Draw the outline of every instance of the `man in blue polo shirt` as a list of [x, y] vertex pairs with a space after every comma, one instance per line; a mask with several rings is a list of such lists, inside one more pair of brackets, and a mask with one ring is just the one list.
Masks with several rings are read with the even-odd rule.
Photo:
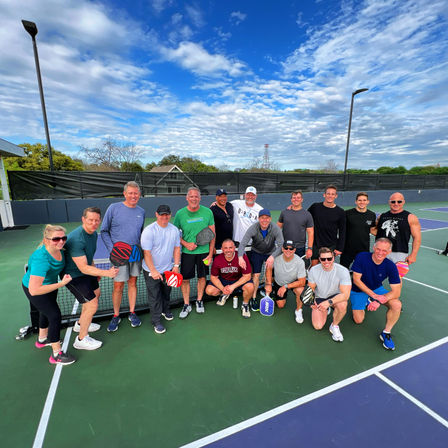
[[[402, 306], [400, 301], [401, 285], [401, 280], [396, 265], [386, 257], [391, 253], [392, 247], [391, 241], [386, 238], [379, 238], [375, 243], [373, 247], [373, 253], [367, 252], [362, 252], [357, 255], [352, 266], [353, 276], [353, 284], [350, 296], [354, 322], [358, 324], [362, 323], [365, 317], [365, 312], [366, 306], [369, 311], [376, 311], [383, 303], [388, 309], [386, 316], [386, 324], [383, 330], [379, 336], [385, 349], [394, 350], [395, 346], [391, 336], [391, 330], [398, 320], [400, 316]], [[382, 284], [386, 279], [389, 281], [390, 291], [384, 288]]]

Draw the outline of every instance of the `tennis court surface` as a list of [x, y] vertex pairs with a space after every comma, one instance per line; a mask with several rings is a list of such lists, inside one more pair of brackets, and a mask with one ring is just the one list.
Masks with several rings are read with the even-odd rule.
[[[0, 391], [2, 414], [0, 424], [3, 446], [14, 447], [99, 447], [193, 446], [330, 447], [376, 447], [386, 444], [398, 447], [448, 447], [448, 389], [445, 384], [448, 373], [448, 288], [446, 278], [448, 259], [436, 253], [444, 248], [448, 239], [448, 215], [446, 203], [420, 203], [405, 205], [423, 221], [423, 240], [417, 261], [404, 281], [402, 297], [405, 309], [393, 332], [396, 349], [393, 353], [383, 349], [378, 336], [384, 325], [384, 308], [369, 314], [362, 326], [355, 325], [348, 314], [340, 325], [345, 338], [342, 344], [333, 342], [326, 327], [320, 333], [311, 328], [309, 310], [305, 312], [305, 321], [301, 326], [294, 322], [294, 299], [288, 298], [287, 307], [268, 318], [255, 313], [247, 321], [229, 303], [222, 308], [208, 301], [204, 315], [192, 314], [183, 321], [177, 318], [167, 324], [167, 333], [157, 336], [151, 327], [149, 314], [141, 313], [143, 326], [133, 329], [124, 318], [117, 333], [107, 334], [107, 320], [99, 321], [103, 328], [94, 336], [105, 343], [100, 350], [89, 352], [71, 350], [79, 362], [67, 367], [49, 365], [49, 349], [36, 350], [33, 336], [20, 342], [13, 339], [19, 327], [28, 322], [28, 304], [20, 287], [23, 265], [40, 240], [41, 226], [0, 233], [1, 335], [0, 339], [2, 384]], [[71, 347], [74, 337], [70, 327], [62, 333], [65, 346]], [[376, 213], [387, 209], [383, 205], [371, 207]], [[71, 222], [66, 227], [70, 230], [77, 226]]]

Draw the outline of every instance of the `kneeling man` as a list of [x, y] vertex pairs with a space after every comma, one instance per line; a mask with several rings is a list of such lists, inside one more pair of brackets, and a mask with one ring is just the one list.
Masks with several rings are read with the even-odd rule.
[[266, 267], [266, 274], [265, 289], [267, 296], [272, 294], [279, 309], [285, 307], [288, 290], [292, 290], [296, 297], [296, 305], [295, 318], [296, 322], [300, 324], [304, 322], [302, 311], [302, 304], [300, 297], [306, 282], [306, 271], [304, 262], [296, 253], [296, 248], [293, 241], [289, 240], [283, 243], [282, 250], [282, 254], [278, 256], [274, 259], [274, 267]]
[[205, 291], [209, 296], [221, 296], [217, 303], [218, 305], [223, 306], [230, 295], [234, 293], [243, 295], [242, 313], [243, 317], [250, 318], [249, 301], [252, 296], [254, 286], [251, 280], [251, 266], [246, 255], [243, 255], [246, 265], [244, 269], [240, 266], [234, 243], [231, 239], [225, 239], [222, 244], [222, 254], [217, 255], [214, 259], [211, 270], [211, 275], [210, 282]]
[[[356, 256], [355, 260], [352, 266], [353, 276], [353, 289], [350, 296], [355, 324], [360, 324], [364, 321], [366, 305], [369, 311], [374, 311], [379, 308], [380, 304], [384, 304], [388, 309], [386, 316], [386, 324], [384, 329], [379, 336], [385, 349], [394, 350], [395, 346], [391, 337], [391, 330], [398, 320], [400, 316], [402, 304], [400, 300], [401, 286], [401, 281], [396, 265], [386, 257], [392, 252], [392, 242], [386, 238], [379, 238], [375, 243], [373, 247], [373, 253], [367, 252], [362, 252]], [[381, 285], [387, 279], [388, 279], [391, 290], [390, 292]]]
[[333, 340], [339, 342], [343, 342], [343, 336], [340, 330], [339, 325], [346, 313], [351, 287], [351, 281], [348, 269], [334, 262], [334, 252], [326, 246], [319, 249], [319, 258], [320, 264], [314, 266], [309, 270], [308, 282], [309, 286], [314, 290], [316, 298], [315, 303], [312, 307], [312, 325], [317, 330], [322, 329], [326, 322], [328, 313], [328, 308], [333, 306], [333, 321], [329, 328]]

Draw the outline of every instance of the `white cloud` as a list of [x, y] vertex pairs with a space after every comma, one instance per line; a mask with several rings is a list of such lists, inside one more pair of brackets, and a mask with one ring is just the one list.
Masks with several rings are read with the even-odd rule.
[[245, 68], [244, 64], [236, 60], [231, 60], [220, 54], [211, 54], [204, 49], [201, 45], [193, 42], [181, 42], [176, 49], [164, 48], [160, 51], [166, 60], [177, 63], [183, 68], [191, 71], [200, 76], [220, 76], [224, 73], [233, 77], [240, 76], [244, 73]]
[[239, 11], [235, 11], [230, 14], [230, 21], [234, 23], [236, 25], [238, 25], [246, 19], [247, 16], [248, 15]]

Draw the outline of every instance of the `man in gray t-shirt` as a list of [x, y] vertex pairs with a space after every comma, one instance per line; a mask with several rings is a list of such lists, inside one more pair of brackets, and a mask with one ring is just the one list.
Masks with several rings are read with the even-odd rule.
[[276, 302], [278, 308], [283, 308], [286, 303], [287, 294], [289, 289], [293, 291], [296, 297], [296, 305], [295, 318], [297, 323], [303, 323], [302, 304], [300, 297], [306, 282], [306, 274], [305, 265], [302, 259], [295, 254], [296, 248], [292, 240], [288, 240], [283, 243], [282, 250], [282, 254], [275, 258], [273, 267], [266, 267], [266, 275], [265, 290], [267, 295], [272, 295]]
[[339, 324], [345, 315], [347, 310], [347, 304], [351, 289], [351, 281], [348, 269], [334, 262], [334, 253], [330, 248], [323, 247], [319, 249], [319, 258], [320, 264], [314, 266], [310, 269], [308, 277], [308, 284], [313, 290], [316, 296], [315, 303], [312, 307], [312, 325], [317, 330], [322, 329], [326, 322], [329, 307], [333, 307], [333, 321], [330, 326], [329, 330], [332, 335], [333, 340], [339, 342], [343, 342], [343, 336], [339, 328]]

